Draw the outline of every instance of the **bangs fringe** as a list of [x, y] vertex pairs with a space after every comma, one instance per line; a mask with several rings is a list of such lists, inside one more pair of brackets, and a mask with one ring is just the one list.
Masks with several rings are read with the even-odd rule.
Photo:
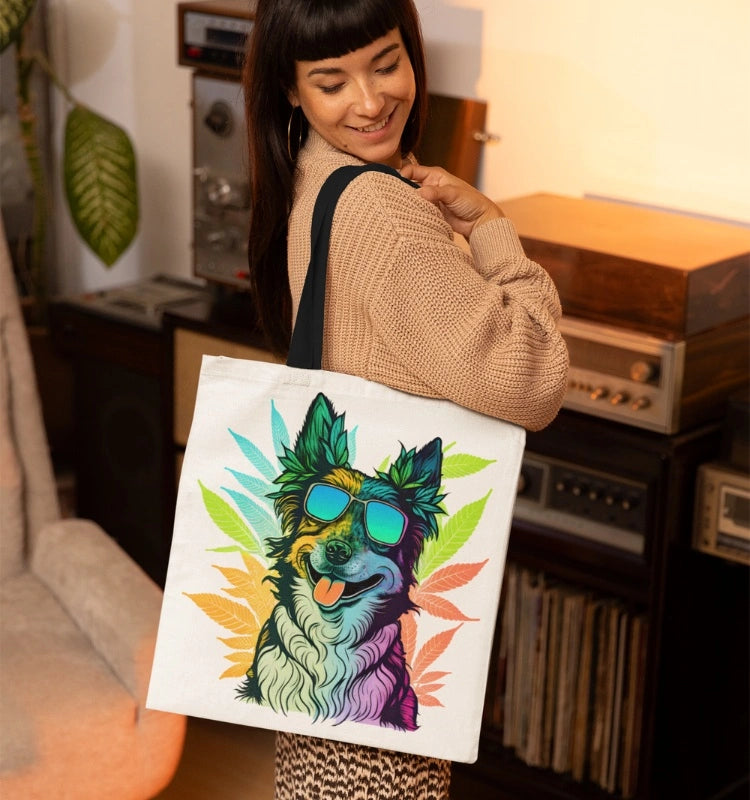
[[296, 53], [297, 60], [313, 61], [339, 57], [370, 44], [401, 24], [396, 10], [399, 4], [389, 0], [351, 0], [347, 3], [340, 0], [311, 0], [307, 5], [309, 12], [295, 15], [293, 28], [289, 32], [292, 47], [290, 51]]

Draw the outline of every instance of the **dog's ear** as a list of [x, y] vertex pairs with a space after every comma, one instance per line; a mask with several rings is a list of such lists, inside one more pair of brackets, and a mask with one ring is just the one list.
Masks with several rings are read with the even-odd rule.
[[442, 477], [442, 441], [437, 437], [418, 451], [414, 449], [408, 451], [402, 446], [400, 454], [387, 473], [378, 473], [382, 477], [390, 480], [408, 502], [412, 512], [423, 521], [423, 536], [436, 536], [438, 532], [436, 515], [445, 512], [439, 505], [446, 495], [439, 494]]
[[294, 452], [301, 463], [313, 472], [318, 473], [326, 472], [333, 467], [348, 467], [349, 455], [344, 415], [337, 415], [331, 402], [324, 394], [319, 393], [311, 404], [296, 442]]
[[441, 486], [442, 456], [442, 442], [440, 438], [435, 438], [416, 453], [414, 460], [414, 473], [417, 480], [425, 486], [429, 486], [437, 489]]

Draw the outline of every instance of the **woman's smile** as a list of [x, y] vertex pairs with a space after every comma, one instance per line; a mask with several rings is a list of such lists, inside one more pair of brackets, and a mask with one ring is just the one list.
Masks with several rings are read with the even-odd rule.
[[289, 98], [293, 105], [300, 105], [309, 125], [332, 146], [366, 161], [401, 166], [401, 138], [414, 102], [416, 88], [413, 70], [399, 28], [394, 29], [366, 46], [336, 58], [296, 62], [296, 85]]

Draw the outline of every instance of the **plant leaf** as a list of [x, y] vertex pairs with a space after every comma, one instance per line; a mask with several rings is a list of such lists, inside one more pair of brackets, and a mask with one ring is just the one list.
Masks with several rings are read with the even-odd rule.
[[442, 464], [442, 477], [444, 480], [464, 477], [475, 474], [496, 461], [490, 460], [467, 454], [455, 454], [444, 458]]
[[251, 611], [245, 606], [215, 594], [207, 593], [198, 593], [194, 594], [184, 593], [190, 599], [215, 622], [234, 633], [241, 635], [257, 635], [259, 627]]
[[418, 587], [421, 592], [440, 593], [454, 589], [467, 584], [476, 577], [476, 576], [488, 562], [489, 558], [482, 562], [450, 564], [435, 571]]
[[233, 664], [219, 676], [220, 679], [229, 678], [241, 678], [245, 676], [247, 672], [247, 669], [244, 664]]
[[453, 603], [435, 594], [427, 593], [417, 590], [414, 601], [421, 609], [435, 617], [453, 621], [477, 621], [478, 618], [472, 618], [468, 617]]
[[422, 695], [417, 692], [418, 701], [421, 706], [428, 707], [442, 707], [443, 705], [439, 700], [430, 694], [426, 694]]
[[260, 501], [264, 503], [268, 508], [273, 508], [273, 502], [268, 495], [274, 491], [274, 487], [266, 481], [227, 467], [227, 471], [234, 476], [238, 483]]
[[234, 540], [247, 550], [262, 555], [260, 544], [250, 529], [237, 512], [222, 498], [207, 488], [199, 481], [204, 504], [211, 518], [221, 531]]
[[[254, 533], [259, 534], [261, 541], [280, 533], [277, 520], [254, 502], [251, 498], [244, 494], [222, 486], [222, 490], [226, 492], [236, 504], [242, 514], [252, 527], [250, 528]], [[252, 552], [258, 552], [257, 549]]]
[[437, 538], [426, 540], [423, 552], [420, 558], [417, 573], [417, 579], [420, 584], [424, 582], [428, 576], [452, 557], [469, 539], [480, 521], [487, 501], [491, 493], [491, 489], [484, 497], [461, 508], [446, 521]]
[[214, 565], [234, 587], [223, 590], [230, 596], [246, 600], [258, 620], [259, 624], [263, 624], [269, 616], [275, 604], [275, 600], [268, 582], [264, 582], [265, 572], [260, 576], [253, 576], [242, 570]]
[[439, 683], [433, 683], [429, 684], [424, 682], [425, 681], [420, 681], [415, 688], [415, 689], [418, 694], [422, 693], [426, 695], [430, 694], [444, 687], [445, 684]]
[[228, 660], [245, 666], [245, 672], [252, 664], [254, 653], [250, 651], [243, 652], [236, 652], [225, 654], [224, 658]]
[[420, 685], [423, 685], [436, 682], [447, 676], [452, 673], [445, 671], [431, 671], [423, 674], [420, 678]]
[[256, 637], [245, 635], [247, 636], [228, 637], [228, 638], [220, 637], [216, 637], [228, 647], [238, 650], [251, 650], [255, 648], [257, 640]]
[[10, 43], [16, 40], [33, 9], [35, 4], [35, 0], [0, 0], [0, 54], [8, 47]]
[[107, 267], [113, 265], [132, 242], [137, 230], [139, 213], [135, 153], [128, 134], [117, 125], [86, 108], [76, 104], [66, 119], [63, 164], [66, 195], [74, 224], [83, 239]]
[[401, 638], [405, 653], [405, 659], [408, 666], [413, 662], [413, 657], [415, 652], [417, 633], [416, 616], [416, 612], [412, 611], [400, 617], [401, 629]]
[[269, 481], [274, 481], [277, 476], [277, 471], [266, 457], [257, 446], [245, 437], [235, 432], [230, 429], [229, 432], [234, 438], [243, 453], [260, 474]]
[[283, 418], [276, 408], [273, 400], [271, 400], [271, 429], [274, 452], [278, 454], [282, 454], [289, 443], [289, 436], [287, 427]]
[[420, 676], [446, 649], [450, 644], [455, 634], [463, 625], [459, 625], [454, 628], [442, 632], [430, 638], [421, 648], [414, 661], [412, 672], [415, 681], [419, 681]]

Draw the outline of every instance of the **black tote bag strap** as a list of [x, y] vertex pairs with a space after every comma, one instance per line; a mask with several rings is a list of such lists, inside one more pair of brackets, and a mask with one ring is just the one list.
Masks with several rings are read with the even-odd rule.
[[352, 180], [365, 172], [377, 171], [392, 175], [412, 185], [417, 186], [401, 176], [397, 170], [381, 164], [373, 164], [344, 166], [337, 169], [326, 179], [318, 195], [314, 209], [311, 228], [311, 254], [286, 362], [288, 366], [309, 369], [321, 369], [322, 354], [327, 264], [332, 222], [336, 206], [340, 195]]

